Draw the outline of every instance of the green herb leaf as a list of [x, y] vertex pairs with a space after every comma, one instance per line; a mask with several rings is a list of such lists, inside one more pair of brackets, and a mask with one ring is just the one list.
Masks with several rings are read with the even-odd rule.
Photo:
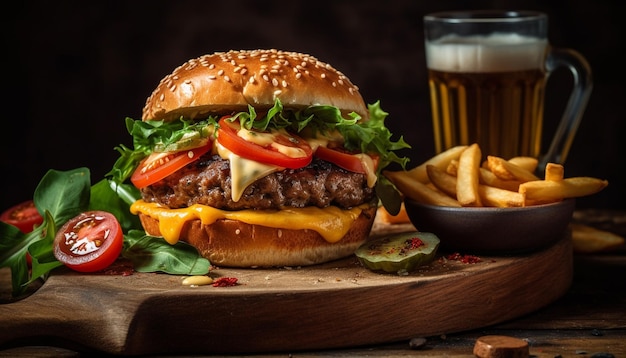
[[53, 252], [53, 244], [55, 237], [56, 229], [53, 218], [50, 212], [46, 211], [44, 214], [44, 221], [42, 225], [43, 231], [43, 235], [40, 240], [34, 242], [28, 247], [28, 251], [31, 256], [32, 263], [31, 278], [25, 285], [29, 284], [41, 277], [45, 277], [51, 270], [57, 267], [63, 266], [63, 264], [56, 259]]
[[134, 229], [141, 229], [141, 224], [138, 216], [131, 214], [130, 207], [132, 203], [140, 198], [139, 190], [130, 184], [119, 184], [111, 180], [103, 179], [91, 187], [91, 197], [89, 205], [89, 210], [100, 210], [112, 213], [118, 220], [124, 232]]
[[[58, 266], [49, 255], [57, 226], [61, 225], [87, 208], [89, 200], [90, 186], [90, 177], [89, 170], [85, 168], [79, 168], [68, 171], [62, 171], [50, 170], [43, 176], [34, 193], [33, 198], [35, 205], [40, 213], [44, 213], [44, 223], [27, 234], [21, 233], [16, 227], [0, 222], [0, 267], [10, 267], [12, 272], [12, 292], [15, 297], [26, 291], [28, 284]], [[31, 255], [33, 264], [31, 272], [29, 272], [25, 256], [28, 251]]]
[[138, 230], [131, 230], [125, 236], [125, 240], [124, 249], [122, 255], [126, 258], [132, 261], [134, 269], [139, 272], [162, 272], [170, 274], [189, 275], [202, 275], [209, 272], [210, 262], [201, 256], [195, 247], [180, 241], [174, 245], [170, 245], [164, 239], [147, 235], [144, 231]]
[[171, 122], [159, 121], [150, 121], [134, 120], [131, 118], [126, 118], [125, 122], [127, 130], [133, 138], [133, 149], [123, 145], [114, 148], [119, 152], [120, 156], [115, 163], [111, 171], [105, 175], [118, 183], [123, 183], [131, 176], [135, 169], [143, 159], [151, 153], [156, 146], [164, 147], [177, 142], [186, 135], [192, 133], [200, 137], [205, 138], [214, 135], [214, 128], [216, 128], [218, 119], [215, 117], [210, 117], [204, 120], [195, 122], [182, 118]]
[[89, 169], [85, 168], [78, 168], [67, 171], [63, 171], [49, 170], [43, 177], [35, 190], [33, 198], [35, 205], [40, 213], [47, 211], [51, 213], [56, 225], [59, 226], [80, 213], [87, 209], [89, 202], [89, 195], [91, 183]]
[[0, 267], [11, 267], [12, 289], [13, 295], [17, 296], [23, 293], [25, 288], [21, 285], [29, 280], [29, 272], [26, 257], [27, 246], [29, 242], [28, 235], [24, 234], [15, 226], [0, 222]]

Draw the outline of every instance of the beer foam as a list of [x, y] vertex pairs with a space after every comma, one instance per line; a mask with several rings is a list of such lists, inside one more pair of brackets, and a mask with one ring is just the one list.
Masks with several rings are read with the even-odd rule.
[[515, 71], [540, 68], [544, 68], [544, 62], [547, 40], [513, 34], [495, 33], [487, 36], [467, 36], [449, 35], [436, 40], [426, 42], [426, 60], [428, 69], [451, 72], [492, 72]]

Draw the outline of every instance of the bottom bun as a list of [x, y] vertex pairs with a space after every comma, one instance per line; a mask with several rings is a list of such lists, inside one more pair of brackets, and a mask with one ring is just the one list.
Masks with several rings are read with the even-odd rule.
[[[196, 247], [200, 253], [210, 261], [212, 265], [231, 267], [303, 266], [323, 263], [352, 255], [357, 248], [368, 238], [377, 212], [377, 206], [372, 206], [366, 210], [363, 210], [344, 237], [335, 243], [330, 243], [315, 231], [306, 229], [299, 230], [274, 228], [246, 223], [237, 220], [221, 219], [209, 225], [202, 225], [199, 219], [186, 222], [180, 234], [180, 239]], [[143, 214], [139, 214], [144, 229], [149, 235], [161, 236], [158, 220]]]

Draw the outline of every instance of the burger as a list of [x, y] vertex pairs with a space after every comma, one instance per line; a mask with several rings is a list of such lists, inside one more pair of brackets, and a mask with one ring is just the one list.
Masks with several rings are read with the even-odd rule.
[[391, 134], [384, 124], [386, 114], [377, 103], [366, 106], [357, 86], [338, 70], [310, 55], [276, 50], [244, 50], [209, 54], [188, 61], [163, 78], [147, 100], [140, 120], [126, 118], [126, 126], [133, 139], [133, 148], [122, 145], [116, 148], [121, 154], [112, 172], [118, 182], [129, 180], [140, 192], [141, 198], [131, 205], [131, 212], [138, 215], [146, 234], [162, 238], [171, 244], [182, 241], [192, 245], [214, 265], [236, 267], [298, 266], [322, 263], [351, 255], [368, 237], [381, 199], [379, 191], [394, 192], [381, 174], [382, 168], [394, 162], [404, 166], [407, 160], [393, 152], [409, 146], [401, 139], [392, 142]]

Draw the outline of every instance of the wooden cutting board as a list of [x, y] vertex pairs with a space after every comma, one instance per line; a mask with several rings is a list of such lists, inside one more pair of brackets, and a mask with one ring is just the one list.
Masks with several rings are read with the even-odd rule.
[[[232, 287], [182, 286], [181, 277], [162, 274], [135, 273], [129, 276], [81, 274], [62, 269], [57, 271], [32, 295], [16, 302], [0, 304], [0, 345], [48, 344], [87, 348], [114, 354], [130, 355], [176, 353], [228, 353], [293, 351], [370, 345], [457, 332], [484, 327], [525, 315], [554, 301], [565, 293], [572, 283], [573, 263], [571, 240], [565, 234], [563, 239], [547, 249], [522, 256], [480, 256], [481, 262], [470, 264], [444, 258], [448, 253], [440, 253], [436, 261], [408, 275], [374, 273], [363, 268], [354, 257], [316, 266], [267, 269], [214, 269], [212, 277], [236, 277], [239, 285]], [[414, 229], [409, 225], [388, 225], [377, 223], [371, 234], [375, 236]], [[7, 269], [0, 272], [0, 287], [10, 287]]]

